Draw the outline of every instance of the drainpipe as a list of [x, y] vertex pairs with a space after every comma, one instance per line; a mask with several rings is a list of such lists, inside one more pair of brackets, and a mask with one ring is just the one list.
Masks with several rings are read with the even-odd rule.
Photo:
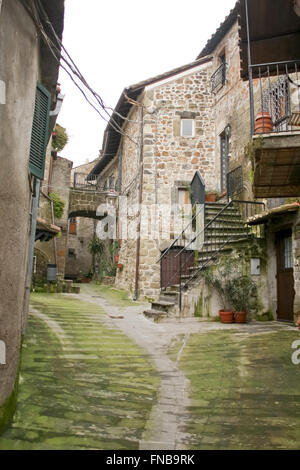
[[39, 201], [40, 189], [41, 183], [39, 179], [35, 179], [34, 183], [35, 187], [35, 196], [32, 197], [31, 220], [31, 231], [30, 236], [28, 253], [27, 270], [25, 290], [24, 307], [24, 313], [23, 333], [27, 322], [29, 303], [30, 290], [32, 277], [33, 260], [34, 252], [35, 239], [37, 220]]
[[[47, 199], [49, 200], [51, 207], [52, 224], [54, 225], [55, 223], [54, 211], [53, 202], [49, 196], [47, 195], [41, 190], [41, 194]], [[53, 237], [53, 242], [54, 254], [55, 264], [57, 265], [58, 263], [57, 258], [57, 254], [56, 239], [57, 238]]]
[[137, 240], [136, 259], [136, 266], [135, 287], [135, 291], [134, 300], [138, 300], [139, 278], [140, 252], [140, 248], [141, 234], [140, 235], [141, 227], [142, 208], [143, 190], [143, 171], [144, 167], [143, 156], [143, 120], [144, 114], [142, 104], [139, 109], [140, 131], [140, 143], [139, 147], [140, 153], [140, 171], [139, 194], [139, 208], [138, 221], [137, 230], [138, 236]]
[[248, 51], [247, 49], [248, 55], [248, 70], [249, 86], [250, 108], [251, 131], [251, 136], [254, 135], [255, 122], [254, 111], [254, 106], [253, 85], [252, 65], [251, 58], [251, 53], [250, 32], [249, 21], [248, 4], [248, 0], [245, 0], [246, 21], [247, 29], [247, 41]]

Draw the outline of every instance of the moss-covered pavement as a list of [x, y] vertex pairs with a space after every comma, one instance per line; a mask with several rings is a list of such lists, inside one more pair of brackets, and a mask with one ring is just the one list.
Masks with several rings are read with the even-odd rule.
[[300, 365], [292, 364], [292, 343], [300, 338], [297, 328], [275, 322], [225, 325], [195, 318], [156, 324], [151, 322], [141, 315], [145, 306], [128, 300], [126, 293], [113, 288], [83, 284], [80, 295], [64, 294], [32, 294], [28, 330], [24, 339], [17, 411], [13, 423], [0, 438], [0, 449], [171, 449], [300, 449]]
[[[189, 418], [186, 428], [187, 436], [185, 444], [188, 449], [240, 449], [244, 450], [285, 449], [300, 449], [300, 364], [296, 365], [292, 363], [292, 343], [300, 338], [299, 332], [295, 329], [279, 329], [274, 325], [275, 331], [246, 334], [242, 331], [218, 331], [191, 335], [181, 356], [180, 367], [190, 381], [190, 397]], [[170, 355], [175, 360], [181, 341], [171, 347]]]
[[88, 304], [61, 295], [35, 294], [31, 299], [32, 306], [28, 328], [23, 347], [21, 373], [17, 411], [12, 425], [0, 438], [0, 449], [138, 449], [147, 419], [156, 400], [156, 395], [159, 379], [147, 355], [127, 337], [107, 321], [105, 313], [99, 306]]

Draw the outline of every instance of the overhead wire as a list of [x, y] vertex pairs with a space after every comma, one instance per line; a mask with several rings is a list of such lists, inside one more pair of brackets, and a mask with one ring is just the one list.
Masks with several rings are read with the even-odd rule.
[[[40, 21], [38, 21], [38, 28], [56, 60], [59, 61], [62, 68], [68, 75], [87, 101], [100, 116], [104, 120], [117, 132], [131, 140], [134, 144], [138, 145], [123, 129], [121, 125], [114, 119], [113, 114], [116, 115], [124, 121], [129, 121], [128, 118], [115, 111], [110, 107], [105, 106], [104, 102], [100, 95], [92, 89], [81, 73], [79, 69], [62, 43], [49, 19], [47, 14], [41, 4], [40, 0], [35, 0], [36, 13], [42, 15], [45, 22], [49, 27], [58, 45], [56, 45], [48, 35]], [[72, 76], [71, 73], [74, 74], [93, 96], [102, 109], [108, 116], [109, 120], [105, 118], [87, 96], [80, 86]], [[61, 59], [71, 71], [67, 70], [66, 67], [61, 64]], [[52, 49], [55, 48], [59, 56], [58, 58]], [[62, 53], [62, 51], [66, 54], [69, 60], [67, 60]], [[113, 111], [112, 115], [108, 112], [108, 108]], [[130, 102], [130, 104], [139, 105], [135, 102]], [[71, 63], [70, 65], [69, 59]]]

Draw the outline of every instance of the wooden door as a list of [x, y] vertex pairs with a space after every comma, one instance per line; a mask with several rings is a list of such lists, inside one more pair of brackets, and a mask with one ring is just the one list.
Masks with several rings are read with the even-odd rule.
[[292, 237], [292, 230], [286, 230], [277, 233], [276, 238], [277, 266], [277, 319], [281, 321], [293, 321], [293, 312], [295, 292], [294, 287], [293, 264]]
[[[168, 253], [161, 261], [161, 288], [165, 288], [169, 286], [179, 284], [180, 282], [180, 272], [182, 275], [190, 273], [189, 267], [194, 266], [194, 251], [188, 251], [182, 252], [180, 256], [178, 254], [182, 248], [177, 247], [173, 247]], [[180, 264], [180, 259], [181, 261], [181, 267]]]

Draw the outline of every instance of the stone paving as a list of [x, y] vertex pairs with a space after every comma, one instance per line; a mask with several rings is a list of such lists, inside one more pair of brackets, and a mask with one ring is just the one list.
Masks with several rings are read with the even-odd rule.
[[12, 426], [0, 439], [0, 448], [44, 448], [67, 449], [71, 448], [120, 449], [292, 449], [300, 448], [300, 367], [291, 363], [291, 343], [300, 336], [296, 328], [276, 322], [226, 325], [194, 318], [155, 324], [141, 315], [146, 305], [128, 301], [125, 294], [112, 289], [94, 285], [82, 285], [80, 296], [70, 294], [43, 296], [33, 296], [33, 305], [29, 328], [24, 347], [18, 410]]
[[118, 329], [99, 306], [92, 305], [59, 295], [40, 294], [32, 296], [32, 305], [27, 334], [23, 346], [21, 374], [17, 411], [12, 425], [0, 438], [0, 449], [138, 449], [144, 428], [156, 398], [159, 378], [147, 355]]

